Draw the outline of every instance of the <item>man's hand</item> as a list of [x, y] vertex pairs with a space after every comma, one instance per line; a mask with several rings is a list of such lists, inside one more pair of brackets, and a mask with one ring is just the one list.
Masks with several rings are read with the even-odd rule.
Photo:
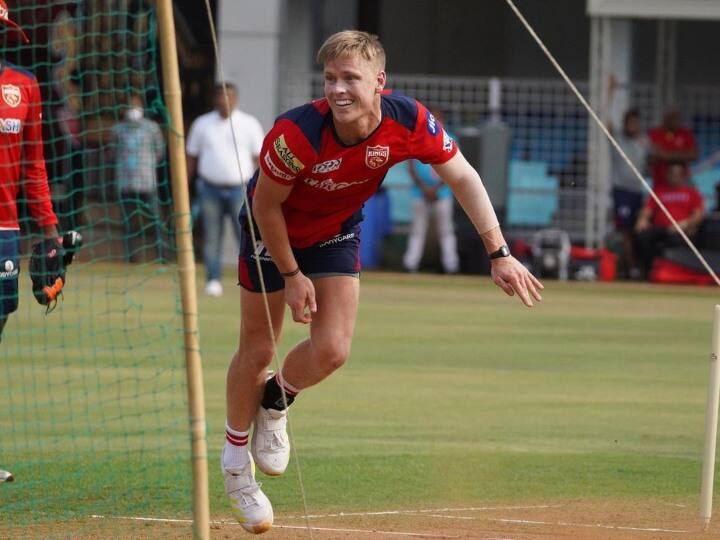
[[505, 291], [510, 297], [516, 293], [527, 307], [533, 307], [533, 298], [539, 302], [542, 298], [539, 291], [545, 288], [541, 282], [536, 278], [518, 261], [511, 256], [494, 259], [491, 262], [491, 275], [493, 282]]
[[285, 278], [285, 299], [292, 312], [293, 320], [300, 323], [307, 324], [312, 321], [312, 314], [317, 311], [314, 286], [311, 280], [301, 273], [299, 273], [291, 277]]

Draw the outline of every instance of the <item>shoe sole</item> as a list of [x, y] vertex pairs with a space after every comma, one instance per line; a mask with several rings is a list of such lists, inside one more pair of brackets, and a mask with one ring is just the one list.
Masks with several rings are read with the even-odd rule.
[[266, 522], [268, 521], [258, 524], [250, 525], [241, 523], [242, 528], [250, 533], [255, 534], [262, 534], [270, 530], [272, 526], [272, 522]]

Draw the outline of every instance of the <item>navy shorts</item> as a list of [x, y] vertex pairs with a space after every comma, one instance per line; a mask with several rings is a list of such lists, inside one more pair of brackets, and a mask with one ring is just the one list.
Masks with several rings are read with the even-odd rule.
[[[293, 248], [294, 255], [303, 274], [310, 278], [316, 278], [345, 275], [358, 277], [361, 269], [359, 254], [360, 238], [360, 226], [354, 226], [330, 239], [305, 248]], [[275, 292], [283, 289], [285, 285], [284, 281], [262, 241], [258, 240], [254, 249], [247, 227], [243, 225], [238, 264], [238, 284], [250, 292], [261, 292], [256, 260], [259, 259], [267, 292]]]
[[616, 228], [622, 230], [633, 231], [637, 217], [643, 202], [643, 196], [641, 192], [632, 191], [620, 188], [613, 188], [612, 193], [614, 209], [614, 217]]
[[18, 309], [18, 285], [19, 263], [19, 231], [9, 230], [2, 230], [0, 233], [0, 318], [5, 318]]

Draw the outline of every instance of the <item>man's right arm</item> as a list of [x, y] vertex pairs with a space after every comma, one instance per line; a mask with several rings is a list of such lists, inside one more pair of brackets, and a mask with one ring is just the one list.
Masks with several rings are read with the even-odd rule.
[[188, 182], [193, 183], [197, 169], [197, 163], [198, 159], [197, 156], [192, 156], [186, 153], [186, 161]]
[[253, 199], [252, 212], [254, 219], [258, 226], [263, 242], [279, 271], [285, 279], [285, 286], [286, 301], [291, 309], [295, 322], [308, 323], [312, 321], [312, 313], [316, 312], [315, 291], [312, 282], [299, 271], [299, 267], [291, 248], [286, 223], [282, 209], [282, 205], [289, 195], [292, 189], [292, 184], [281, 184], [268, 178], [261, 167]]

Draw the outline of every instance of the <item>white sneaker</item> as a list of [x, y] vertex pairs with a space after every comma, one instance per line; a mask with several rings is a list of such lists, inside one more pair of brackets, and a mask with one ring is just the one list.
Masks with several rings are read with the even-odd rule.
[[268, 476], [277, 476], [283, 474], [288, 466], [290, 454], [290, 444], [286, 429], [287, 423], [287, 410], [281, 411], [273, 409], [266, 409], [260, 406], [254, 420], [254, 429], [251, 441], [251, 452], [259, 469]]
[[205, 289], [205, 294], [209, 296], [218, 297], [222, 296], [223, 292], [223, 288], [221, 282], [217, 280], [211, 280], [206, 283]]
[[254, 477], [254, 463], [250, 455], [248, 464], [241, 468], [224, 468], [222, 455], [221, 458], [221, 468], [224, 478], [225, 490], [231, 504], [231, 509], [236, 519], [246, 531], [255, 534], [260, 534], [266, 532], [271, 528], [274, 518], [272, 506], [269, 500], [260, 488]]
[[0, 471], [0, 483], [7, 482], [13, 482], [14, 480], [14, 476], [9, 471], [1, 470]]

